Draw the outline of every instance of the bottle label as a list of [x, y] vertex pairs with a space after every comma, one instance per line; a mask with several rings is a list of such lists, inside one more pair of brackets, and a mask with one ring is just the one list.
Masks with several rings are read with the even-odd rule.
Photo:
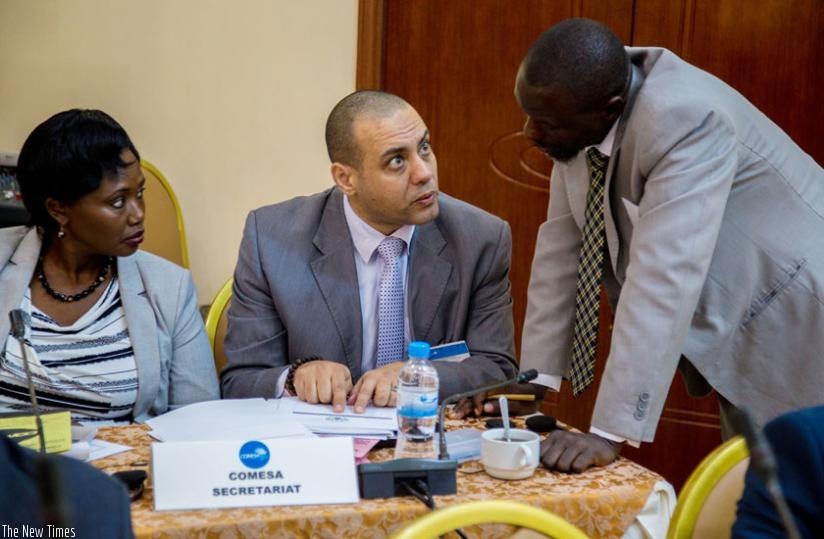
[[418, 418], [437, 416], [438, 410], [438, 392], [413, 392], [399, 391], [398, 398], [397, 408], [399, 415]]

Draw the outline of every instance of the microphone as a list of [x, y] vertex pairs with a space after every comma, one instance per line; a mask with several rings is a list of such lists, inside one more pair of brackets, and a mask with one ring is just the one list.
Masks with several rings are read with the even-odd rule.
[[468, 398], [480, 393], [489, 391], [513, 384], [526, 383], [534, 379], [538, 376], [537, 370], [530, 369], [502, 382], [479, 388], [469, 391], [449, 396], [442, 402], [439, 412], [439, 424], [438, 428], [439, 444], [439, 455], [438, 460], [449, 460], [449, 456], [445, 436], [445, 418], [444, 418], [446, 407], [464, 398]]
[[423, 490], [428, 495], [451, 495], [457, 493], [457, 461], [449, 458], [445, 448], [444, 419], [444, 410], [446, 406], [462, 398], [467, 397], [514, 383], [524, 383], [537, 377], [537, 371], [530, 370], [506, 381], [448, 397], [440, 407], [438, 433], [441, 449], [441, 453], [438, 459], [414, 458], [406, 458], [358, 465], [358, 474], [361, 497], [365, 499], [388, 498], [410, 494], [410, 485], [415, 485], [414, 489], [418, 491]]
[[732, 414], [733, 425], [739, 430], [744, 437], [750, 454], [750, 464], [753, 471], [764, 483], [773, 500], [789, 539], [800, 539], [800, 535], [786, 501], [778, 478], [776, 461], [771, 445], [761, 429], [757, 427], [751, 413], [747, 409], [737, 408]]
[[46, 448], [44, 431], [35, 389], [32, 379], [27, 353], [27, 347], [25, 341], [25, 312], [21, 309], [13, 309], [9, 314], [12, 335], [18, 341], [21, 351], [23, 364], [26, 375], [30, 401], [35, 418], [36, 426], [38, 434], [40, 450], [41, 454], [46, 454]]
[[44, 430], [34, 384], [32, 380], [25, 339], [25, 312], [21, 309], [13, 309], [9, 314], [12, 335], [18, 342], [20, 346], [23, 364], [26, 375], [30, 401], [35, 419], [40, 448], [40, 458], [37, 464], [37, 479], [43, 506], [44, 523], [61, 528], [65, 528], [68, 521], [67, 515], [68, 513], [66, 501], [60, 487], [59, 471], [55, 462], [46, 455], [46, 446]]

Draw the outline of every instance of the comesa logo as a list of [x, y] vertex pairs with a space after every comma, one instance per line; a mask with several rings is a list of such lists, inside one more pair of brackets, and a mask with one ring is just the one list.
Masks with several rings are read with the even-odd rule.
[[270, 452], [266, 445], [259, 441], [249, 441], [244, 443], [239, 452], [239, 458], [242, 464], [247, 467], [253, 469], [257, 469], [266, 465], [270, 459]]

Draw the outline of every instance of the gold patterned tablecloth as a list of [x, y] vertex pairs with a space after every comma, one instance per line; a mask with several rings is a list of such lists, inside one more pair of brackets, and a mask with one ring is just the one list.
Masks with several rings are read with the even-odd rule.
[[[139, 538], [248, 538], [286, 537], [339, 538], [384, 538], [429, 510], [419, 501], [411, 497], [359, 501], [355, 504], [289, 506], [159, 512], [153, 511], [153, 493], [150, 477], [143, 498], [132, 504], [132, 519], [135, 535]], [[539, 468], [531, 478], [519, 481], [504, 481], [492, 478], [482, 471], [477, 461], [465, 463], [458, 471], [458, 491], [456, 495], [434, 497], [437, 507], [443, 507], [466, 501], [489, 499], [504, 499], [524, 502], [556, 513], [578, 526], [593, 538], [620, 538], [643, 507], [655, 484], [662, 476], [622, 457], [613, 464], [576, 475], [563, 474]], [[133, 450], [95, 461], [95, 465], [109, 473], [139, 467], [149, 470], [151, 438], [145, 425], [100, 428], [99, 439], [131, 446]], [[515, 527], [503, 525], [485, 525], [463, 529], [470, 536], [488, 538], [508, 537], [515, 531]], [[382, 450], [369, 457], [373, 460], [384, 460], [391, 457], [391, 450]], [[459, 426], [474, 426], [474, 421], [468, 421]]]

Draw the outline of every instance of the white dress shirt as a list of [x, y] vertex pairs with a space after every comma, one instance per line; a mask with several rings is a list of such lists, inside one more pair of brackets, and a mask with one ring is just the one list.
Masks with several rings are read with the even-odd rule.
[[[387, 236], [373, 228], [357, 215], [348, 201], [348, 197], [344, 197], [344, 213], [353, 243], [355, 254], [355, 261], [358, 280], [362, 320], [362, 354], [361, 366], [364, 373], [375, 368], [377, 355], [378, 307], [380, 280], [384, 264], [382, 257], [378, 256], [377, 247]], [[410, 330], [407, 294], [409, 247], [415, 229], [414, 225], [404, 225], [390, 235], [404, 241], [405, 247], [400, 257], [400, 269], [403, 276], [404, 298], [404, 330], [407, 343], [410, 339]]]

